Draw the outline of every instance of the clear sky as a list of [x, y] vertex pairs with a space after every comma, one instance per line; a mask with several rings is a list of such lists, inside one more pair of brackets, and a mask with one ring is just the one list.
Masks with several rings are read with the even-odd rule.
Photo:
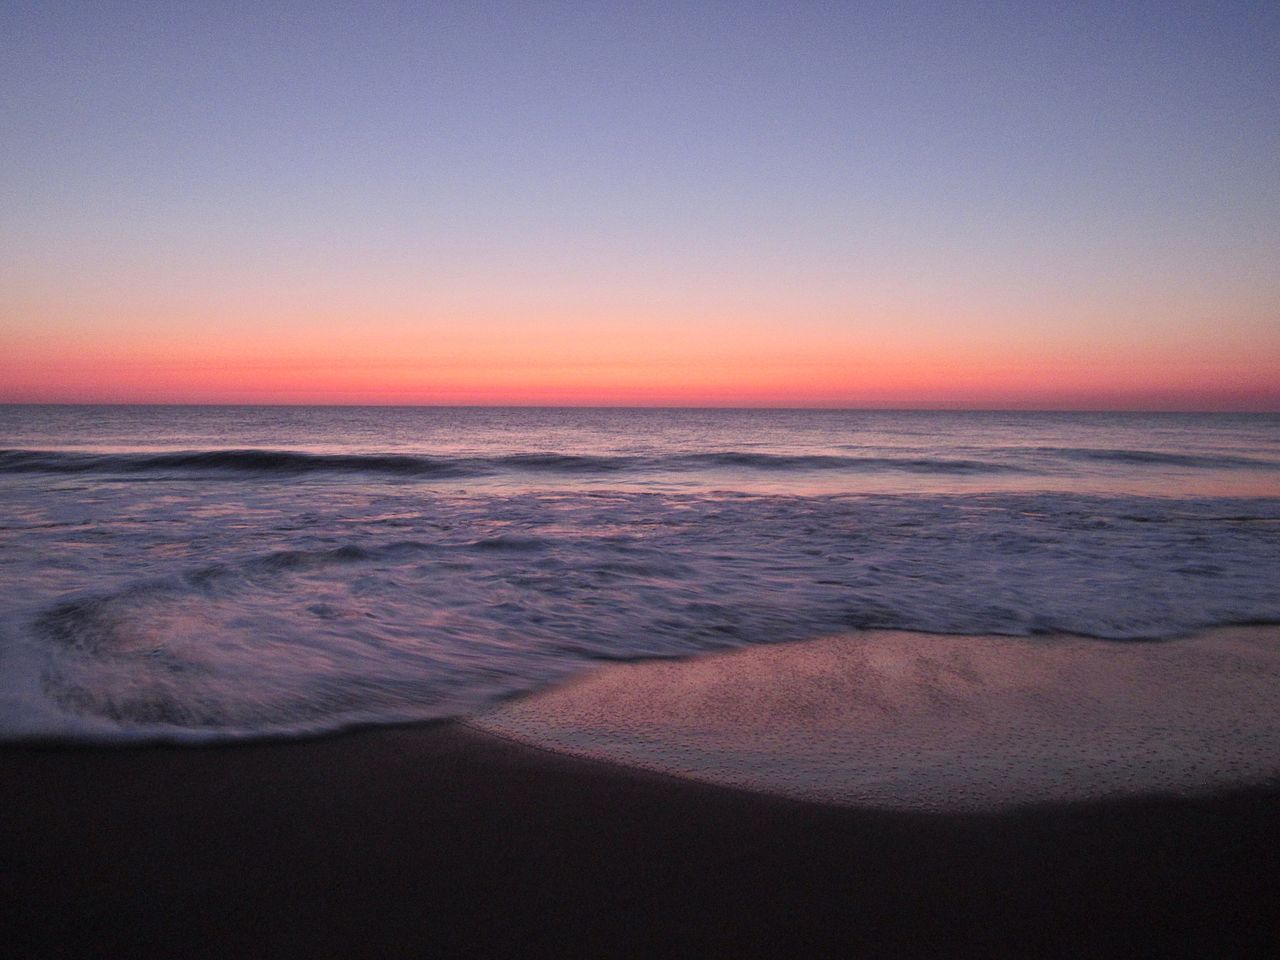
[[0, 22], [0, 401], [527, 403], [1280, 409], [1280, 3], [1195, 3], [625, 3], [35, 2], [5, 0]]

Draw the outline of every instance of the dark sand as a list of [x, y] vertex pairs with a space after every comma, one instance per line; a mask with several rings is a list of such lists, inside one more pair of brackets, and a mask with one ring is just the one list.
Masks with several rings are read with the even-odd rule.
[[12, 957], [550, 956], [697, 955], [723, 956], [1275, 956], [1280, 947], [1280, 788], [1248, 790], [1200, 800], [1143, 799], [974, 814], [893, 813], [805, 804], [547, 753], [454, 724], [364, 732], [317, 741], [208, 748], [69, 749], [7, 748], [0, 751], [3, 942]]

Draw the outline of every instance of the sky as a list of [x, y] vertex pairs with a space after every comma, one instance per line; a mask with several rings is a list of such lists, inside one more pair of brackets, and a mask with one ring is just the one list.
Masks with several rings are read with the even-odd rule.
[[1202, 409], [1280, 410], [1280, 3], [775, 3], [733, 2], [450, 3], [4, 2], [0, 18], [0, 401], [534, 404]]

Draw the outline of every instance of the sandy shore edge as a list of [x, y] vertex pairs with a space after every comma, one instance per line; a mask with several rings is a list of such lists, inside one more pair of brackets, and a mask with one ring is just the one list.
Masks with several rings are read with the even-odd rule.
[[711, 786], [529, 749], [454, 723], [358, 732], [312, 741], [200, 748], [146, 747], [121, 749], [22, 747], [0, 748], [3, 939], [18, 956], [115, 956], [382, 957], [412, 953], [454, 956], [845, 956], [862, 951], [898, 956], [1267, 956], [1277, 947], [1273, 888], [1280, 857], [1277, 784], [1192, 800], [1144, 797], [1121, 802], [1046, 806], [981, 815], [894, 813], [808, 804]]
[[608, 664], [546, 691], [508, 702], [468, 720], [471, 725], [527, 745], [742, 789], [825, 803], [892, 809], [971, 811], [1154, 794], [1199, 795], [1269, 781], [1280, 775], [1280, 625], [1215, 628], [1186, 638], [1157, 642], [1106, 641], [1070, 636], [1015, 637], [864, 631], [787, 644], [748, 647], [687, 659]]

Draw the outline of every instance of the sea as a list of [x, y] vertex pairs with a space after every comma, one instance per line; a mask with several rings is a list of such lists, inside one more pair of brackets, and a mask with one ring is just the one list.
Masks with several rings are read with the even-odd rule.
[[1068, 633], [1104, 644], [1168, 641], [1219, 625], [1280, 623], [1280, 415], [922, 411], [0, 405], [0, 740], [193, 742], [314, 735], [346, 728], [465, 716], [611, 661], [692, 656], [744, 645], [780, 643], [869, 628], [1018, 637]]

